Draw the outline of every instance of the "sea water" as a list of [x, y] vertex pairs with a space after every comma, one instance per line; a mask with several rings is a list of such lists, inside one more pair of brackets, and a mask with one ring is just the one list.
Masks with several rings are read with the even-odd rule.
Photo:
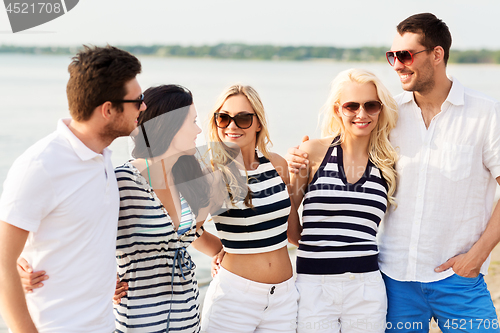
[[[253, 86], [261, 96], [267, 115], [273, 147], [271, 151], [284, 155], [289, 147], [299, 144], [303, 135], [319, 138], [318, 114], [327, 98], [331, 81], [341, 71], [353, 67], [367, 69], [377, 75], [394, 95], [402, 92], [398, 77], [387, 63], [353, 63], [326, 61], [312, 61], [302, 62], [162, 58], [152, 57], [139, 57], [144, 69], [137, 79], [144, 90], [151, 86], [162, 84], [180, 84], [192, 90], [201, 128], [205, 125], [205, 120], [217, 98], [224, 88], [236, 83]], [[0, 133], [0, 184], [4, 181], [11, 164], [24, 150], [41, 138], [54, 131], [59, 118], [69, 117], [66, 95], [66, 84], [69, 77], [67, 67], [71, 60], [71, 56], [53, 55], [0, 54], [0, 114], [4, 126]], [[448, 65], [448, 74], [455, 77], [463, 84], [500, 100], [500, 65], [455, 65]], [[130, 144], [126, 137], [115, 141], [111, 146], [113, 153], [112, 161], [116, 167], [129, 159]], [[197, 276], [202, 285], [210, 280], [210, 259], [197, 251], [190, 250], [197, 265]], [[205, 144], [202, 134], [199, 139], [199, 145]], [[212, 224], [207, 229], [215, 232]], [[3, 324], [0, 319], [0, 333]]]

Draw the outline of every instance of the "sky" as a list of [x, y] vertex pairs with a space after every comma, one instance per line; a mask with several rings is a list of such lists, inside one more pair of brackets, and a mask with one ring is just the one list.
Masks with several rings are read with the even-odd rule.
[[500, 0], [423, 0], [411, 1], [379, 0], [301, 0], [254, 0], [250, 1], [204, 0], [80, 0], [76, 7], [59, 18], [23, 32], [12, 33], [5, 7], [0, 7], [0, 44], [7, 45], [64, 46], [78, 46], [82, 44], [105, 45], [151, 45], [155, 44], [212, 45], [219, 43], [229, 43], [332, 46], [341, 47], [376, 46], [391, 46], [397, 23], [413, 14], [423, 12], [432, 12], [447, 23], [452, 33], [454, 49], [500, 49], [500, 21], [498, 17], [500, 10]]

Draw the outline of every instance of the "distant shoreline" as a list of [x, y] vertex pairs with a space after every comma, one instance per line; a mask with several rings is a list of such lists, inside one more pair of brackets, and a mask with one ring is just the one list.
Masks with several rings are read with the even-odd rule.
[[[344, 48], [325, 46], [286, 46], [264, 45], [232, 44], [218, 44], [216, 45], [190, 46], [170, 45], [158, 45], [146, 46], [140, 45], [130, 46], [116, 45], [138, 56], [145, 55], [159, 57], [186, 58], [229, 59], [239, 60], [308, 61], [366, 62], [386, 62], [385, 53], [390, 47], [374, 47]], [[500, 50], [455, 50], [451, 49], [449, 63], [470, 64], [500, 64]], [[0, 54], [13, 53], [44, 55], [74, 55], [80, 47], [53, 47], [0, 45]]]

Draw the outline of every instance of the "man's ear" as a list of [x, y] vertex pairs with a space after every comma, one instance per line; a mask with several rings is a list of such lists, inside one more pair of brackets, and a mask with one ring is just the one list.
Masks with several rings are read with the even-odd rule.
[[112, 107], [112, 103], [108, 101], [104, 103], [97, 107], [99, 113], [101, 117], [107, 120], [109, 120], [114, 112], [113, 108]]
[[433, 59], [434, 63], [438, 64], [439, 63], [444, 62], [444, 56], [445, 52], [443, 48], [440, 46], [436, 46], [432, 52], [433, 54]]

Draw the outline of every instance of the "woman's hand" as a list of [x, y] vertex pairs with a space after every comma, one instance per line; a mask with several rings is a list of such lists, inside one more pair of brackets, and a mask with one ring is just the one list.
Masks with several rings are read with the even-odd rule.
[[126, 296], [127, 292], [125, 291], [128, 290], [128, 285], [126, 282], [120, 281], [118, 277], [117, 278], [116, 287], [114, 296], [113, 297], [113, 302], [114, 304], [118, 304], [121, 302], [121, 298], [125, 296]]
[[[300, 170], [306, 168], [309, 163], [308, 154], [303, 151], [299, 149], [299, 145], [288, 149], [287, 153], [285, 156], [286, 162], [287, 160], [288, 168], [290, 173], [299, 174]], [[304, 136], [301, 142], [305, 142], [309, 140], [309, 136]]]
[[41, 287], [45, 284], [41, 283], [49, 278], [45, 271], [41, 271], [33, 272], [33, 269], [25, 259], [20, 256], [17, 261], [17, 267], [21, 280], [24, 291], [26, 294], [34, 292], [33, 290]]
[[214, 256], [213, 257], [211, 263], [211, 276], [214, 277], [218, 272], [220, 268], [220, 264], [225, 254], [225, 251], [222, 249], [219, 253]]

